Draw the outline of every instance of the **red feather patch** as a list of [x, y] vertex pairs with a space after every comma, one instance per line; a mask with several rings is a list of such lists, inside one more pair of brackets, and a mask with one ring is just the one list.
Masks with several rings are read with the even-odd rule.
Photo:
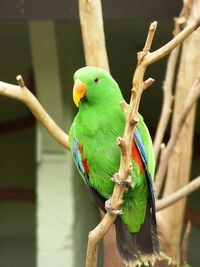
[[83, 150], [83, 146], [80, 144], [78, 144], [78, 149], [81, 154], [82, 154]]
[[[83, 159], [81, 160], [82, 164], [85, 174], [88, 174], [89, 172], [89, 168], [87, 163], [87, 159]], [[79, 144], [78, 145], [78, 149], [81, 155], [81, 158], [83, 158], [83, 145]]]
[[87, 163], [87, 159], [83, 159], [85, 160], [82, 160], [82, 164], [85, 172], [87, 175], [89, 172], [89, 168]]
[[136, 145], [135, 140], [133, 140], [132, 153], [132, 157], [135, 162], [139, 165], [140, 169], [140, 173], [142, 173], [144, 170], [144, 168], [141, 156], [139, 151]]

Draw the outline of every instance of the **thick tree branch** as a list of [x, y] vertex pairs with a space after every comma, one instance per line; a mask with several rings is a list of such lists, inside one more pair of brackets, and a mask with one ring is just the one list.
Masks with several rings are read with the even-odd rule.
[[36, 118], [53, 137], [63, 146], [68, 149], [69, 149], [68, 139], [68, 135], [65, 134], [58, 126], [48, 114], [44, 109], [36, 98], [28, 89], [25, 85], [21, 75], [18, 75], [16, 79], [19, 85], [19, 86], [14, 85], [6, 83], [0, 81], [0, 95], [3, 95], [7, 97], [13, 98], [22, 102], [27, 106]]
[[156, 201], [156, 210], [159, 211], [173, 204], [177, 201], [184, 197], [188, 196], [190, 194], [194, 191], [200, 188], [200, 176], [199, 176], [185, 186], [180, 189], [172, 194], [162, 199]]
[[171, 136], [167, 145], [162, 151], [158, 168], [156, 176], [155, 185], [156, 191], [156, 195], [158, 198], [161, 189], [165, 174], [167, 169], [168, 163], [169, 160], [175, 144], [178, 138], [188, 114], [193, 105], [196, 101], [200, 95], [200, 72], [195, 80], [191, 89], [190, 93], [189, 93], [184, 106], [180, 115], [179, 119], [176, 124], [176, 126], [173, 130], [171, 134]]
[[90, 1], [86, 0], [79, 0], [79, 13], [82, 32], [82, 35], [85, 55], [86, 65], [91, 66], [100, 67], [108, 71], [109, 71], [109, 67], [106, 49], [105, 38], [103, 26], [102, 10], [101, 1], [99, 0], [94, 0]]

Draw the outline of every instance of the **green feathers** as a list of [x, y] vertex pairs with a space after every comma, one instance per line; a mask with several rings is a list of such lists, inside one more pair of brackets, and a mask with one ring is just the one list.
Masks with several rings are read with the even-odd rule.
[[[120, 150], [116, 144], [116, 140], [118, 136], [123, 136], [125, 121], [124, 114], [120, 106], [120, 102], [123, 98], [118, 85], [108, 73], [100, 69], [92, 67], [86, 67], [77, 71], [74, 76], [75, 84], [77, 80], [81, 81], [86, 89], [83, 94], [77, 95], [80, 90], [75, 88], [74, 95], [79, 98], [79, 111], [75, 118], [70, 131], [70, 145], [77, 166], [82, 176], [89, 186], [96, 190], [101, 197], [108, 199], [111, 195], [113, 190], [114, 184], [111, 178], [119, 169], [120, 159]], [[128, 190], [124, 197], [122, 221], [127, 225], [129, 231], [134, 233], [140, 230], [141, 225], [144, 221], [149, 193], [143, 164], [139, 149], [136, 146], [133, 151], [133, 170], [131, 174], [132, 178], [132, 185]], [[139, 121], [137, 125], [138, 133], [141, 140], [142, 147], [150, 174], [153, 178], [154, 172], [154, 160], [150, 136], [141, 116], [139, 116]]]

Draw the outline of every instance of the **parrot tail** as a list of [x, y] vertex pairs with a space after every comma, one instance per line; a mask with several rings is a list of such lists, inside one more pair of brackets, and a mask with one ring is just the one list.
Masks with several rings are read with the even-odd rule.
[[155, 261], [155, 257], [159, 254], [159, 242], [157, 234], [156, 223], [155, 212], [151, 214], [151, 209], [149, 204], [147, 204], [147, 209], [144, 222], [140, 228], [139, 232], [135, 233], [130, 233], [125, 225], [122, 221], [120, 217], [118, 216], [115, 223], [116, 227], [116, 238], [119, 251], [126, 264], [126, 266], [130, 267], [141, 266], [143, 263], [145, 266], [149, 266], [149, 261], [152, 265]]

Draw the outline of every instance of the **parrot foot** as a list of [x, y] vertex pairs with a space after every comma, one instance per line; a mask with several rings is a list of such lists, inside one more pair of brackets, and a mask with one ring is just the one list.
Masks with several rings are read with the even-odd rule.
[[105, 203], [105, 207], [106, 211], [114, 215], [122, 215], [123, 214], [122, 209], [118, 209], [117, 211], [117, 209], [113, 209], [110, 202], [110, 199], [108, 199]]
[[129, 174], [128, 178], [127, 178], [124, 180], [123, 180], [120, 178], [118, 173], [115, 173], [111, 179], [112, 181], [119, 185], [124, 184], [126, 184], [129, 188], [131, 186], [132, 180], [131, 176]]
[[132, 177], [130, 175], [123, 181], [126, 183], [127, 187], [131, 187], [132, 181]]

